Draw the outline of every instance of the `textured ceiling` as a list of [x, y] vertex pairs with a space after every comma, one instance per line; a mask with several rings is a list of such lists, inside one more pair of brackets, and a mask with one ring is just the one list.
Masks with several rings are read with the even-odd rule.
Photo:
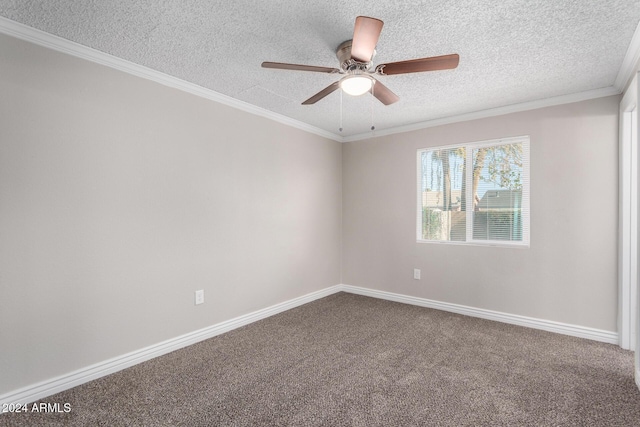
[[[640, 19], [640, 0], [579, 1], [575, 0], [507, 0], [497, 1], [479, 0], [381, 1], [293, 0], [212, 2], [204, 0], [0, 0], [0, 16], [190, 82], [214, 91], [344, 137], [367, 133], [373, 123], [378, 131], [488, 109], [599, 89], [613, 86]], [[339, 78], [335, 75], [260, 68], [263, 61], [283, 62], [338, 67], [335, 50], [340, 43], [352, 37], [354, 21], [357, 15], [371, 16], [385, 21], [373, 64], [455, 53], [460, 55], [459, 67], [453, 70], [379, 77], [380, 81], [401, 97], [398, 103], [386, 107], [368, 94], [360, 97], [342, 96], [343, 131], [339, 133], [341, 97], [338, 90], [310, 107], [300, 103]]]

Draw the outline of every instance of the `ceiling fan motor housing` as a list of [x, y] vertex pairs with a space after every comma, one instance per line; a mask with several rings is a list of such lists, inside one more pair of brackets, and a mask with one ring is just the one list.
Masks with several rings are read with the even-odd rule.
[[343, 72], [350, 74], [360, 74], [369, 71], [372, 66], [374, 57], [376, 53], [375, 49], [373, 52], [370, 61], [365, 63], [357, 61], [351, 57], [352, 40], [347, 40], [339, 45], [336, 51], [336, 55], [340, 63], [340, 67]]

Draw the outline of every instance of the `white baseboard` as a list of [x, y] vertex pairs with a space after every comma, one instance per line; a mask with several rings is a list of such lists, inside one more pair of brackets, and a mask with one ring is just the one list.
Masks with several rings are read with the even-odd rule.
[[315, 292], [213, 325], [175, 338], [101, 362], [55, 378], [0, 395], [0, 405], [12, 403], [29, 403], [107, 375], [114, 373], [137, 364], [227, 332], [240, 327], [285, 311], [341, 291], [339, 284], [319, 291]]
[[430, 308], [511, 324], [577, 337], [618, 345], [619, 341], [618, 333], [581, 326], [511, 314], [432, 300], [354, 286], [344, 284], [339, 286], [339, 290], [350, 293]]
[[[618, 333], [557, 322], [504, 313], [382, 291], [347, 285], [337, 285], [244, 315], [135, 351], [86, 367], [64, 375], [0, 395], [0, 405], [7, 403], [29, 403], [124, 369], [162, 355], [207, 339], [296, 307], [341, 291], [371, 297], [430, 308], [553, 332], [583, 338], [614, 344], [618, 344]], [[636, 382], [640, 389], [640, 371], [636, 371]]]

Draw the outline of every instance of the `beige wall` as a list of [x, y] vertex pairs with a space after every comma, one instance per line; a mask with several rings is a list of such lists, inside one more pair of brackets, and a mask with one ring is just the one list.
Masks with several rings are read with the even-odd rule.
[[[618, 96], [453, 124], [344, 144], [343, 155], [343, 283], [451, 303], [617, 332], [617, 219], [618, 179], [617, 162]], [[516, 136], [531, 135], [531, 245], [528, 249], [416, 243], [416, 150], [420, 148]], [[422, 281], [413, 280], [413, 268], [422, 269]]]
[[[37, 383], [237, 316], [341, 283], [612, 331], [616, 331], [617, 135], [618, 96], [426, 129], [344, 145], [92, 63], [0, 35], [0, 326], [0, 394]], [[531, 136], [531, 248], [525, 249], [419, 244], [415, 242], [416, 149], [520, 135]], [[195, 289], [205, 289], [206, 303], [196, 307], [193, 303]], [[422, 281], [412, 279], [413, 267], [422, 269]]]
[[[250, 312], [340, 283], [341, 205], [341, 144], [102, 66], [0, 35], [0, 304], [0, 394], [42, 381]], [[205, 289], [206, 304], [194, 307], [194, 290]]]

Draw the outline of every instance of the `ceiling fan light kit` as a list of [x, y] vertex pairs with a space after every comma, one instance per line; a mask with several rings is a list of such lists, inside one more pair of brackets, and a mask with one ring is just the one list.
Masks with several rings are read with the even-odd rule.
[[349, 95], [355, 96], [359, 96], [371, 90], [373, 84], [373, 80], [371, 77], [360, 75], [349, 75], [340, 80], [340, 86], [343, 91]]
[[352, 96], [358, 96], [368, 92], [385, 105], [389, 105], [398, 101], [399, 97], [376, 79], [372, 75], [393, 75], [429, 71], [453, 69], [457, 67], [459, 62], [459, 54], [452, 54], [377, 65], [371, 72], [375, 50], [384, 22], [378, 19], [364, 16], [358, 16], [355, 22], [353, 38], [340, 44], [335, 52], [340, 64], [340, 68], [335, 68], [271, 62], [263, 62], [261, 67], [268, 68], [327, 73], [338, 73], [346, 76], [333, 83], [302, 103], [304, 105], [311, 105], [338, 89]]

